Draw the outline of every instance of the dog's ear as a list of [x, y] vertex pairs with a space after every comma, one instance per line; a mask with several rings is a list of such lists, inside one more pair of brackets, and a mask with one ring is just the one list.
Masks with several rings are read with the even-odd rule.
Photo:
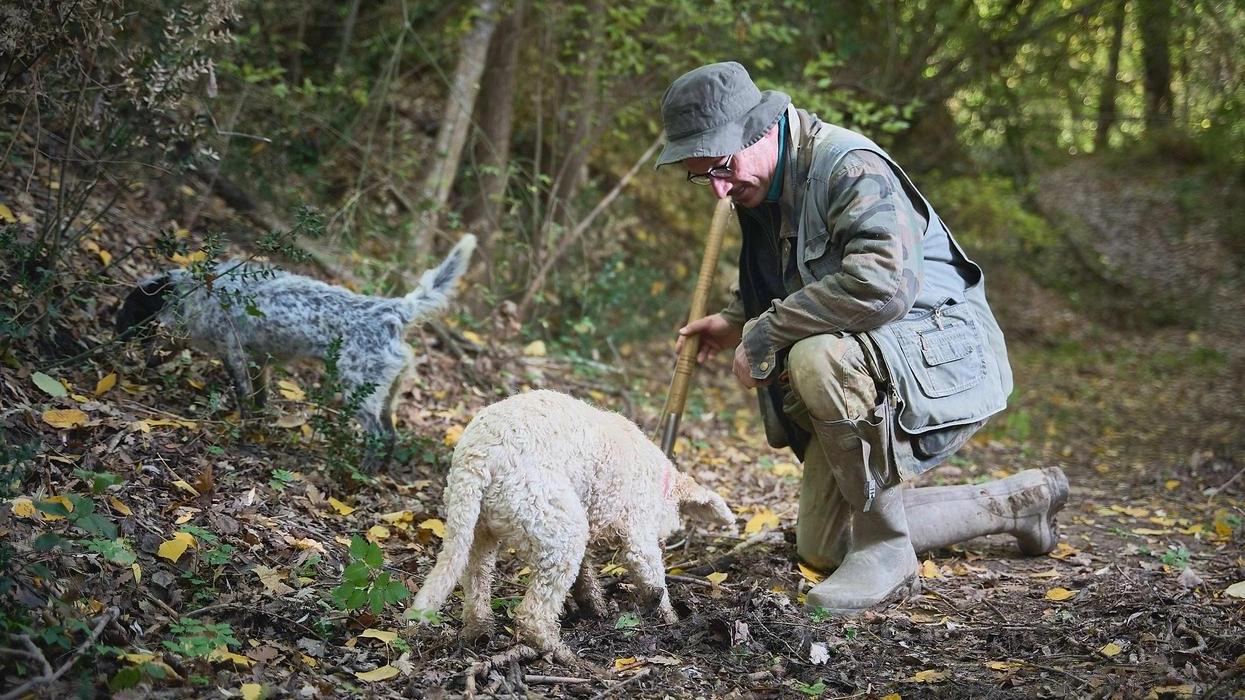
[[699, 484], [691, 477], [676, 471], [674, 477], [673, 494], [677, 501], [681, 515], [701, 523], [719, 525], [733, 525], [734, 515], [722, 497], [715, 492]]
[[116, 329], [122, 339], [126, 339], [136, 334], [152, 323], [157, 315], [164, 307], [173, 288], [172, 279], [166, 274], [145, 281], [133, 289], [126, 298], [117, 314]]

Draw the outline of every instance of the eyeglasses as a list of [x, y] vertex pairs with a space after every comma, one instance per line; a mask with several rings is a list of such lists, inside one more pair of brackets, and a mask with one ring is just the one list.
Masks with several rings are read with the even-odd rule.
[[699, 185], [708, 185], [714, 180], [724, 180], [730, 178], [734, 173], [732, 165], [734, 154], [731, 154], [723, 164], [710, 168], [707, 172], [701, 173], [687, 173], [687, 180], [692, 183]]

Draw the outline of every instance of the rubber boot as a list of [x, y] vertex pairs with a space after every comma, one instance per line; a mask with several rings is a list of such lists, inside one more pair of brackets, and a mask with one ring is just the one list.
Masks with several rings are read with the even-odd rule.
[[862, 438], [867, 421], [813, 421], [815, 433], [829, 463], [841, 495], [850, 506], [851, 532], [849, 548], [840, 565], [830, 576], [810, 590], [806, 597], [806, 607], [823, 608], [832, 613], [848, 615], [860, 613], [897, 595], [907, 595], [919, 591], [918, 563], [909, 535], [902, 488], [896, 486], [888, 487], [879, 484], [870, 466], [871, 444]]
[[932, 550], [986, 535], [1007, 533], [1015, 537], [1022, 552], [1030, 556], [1048, 553], [1054, 549], [1059, 539], [1056, 517], [1067, 501], [1069, 489], [1066, 477], [1058, 467], [1026, 470], [1009, 477], [984, 484], [917, 488], [905, 490], [904, 501], [912, 544], [916, 552]]
[[821, 571], [831, 571], [840, 565], [849, 548], [850, 540], [852, 507], [840, 493], [831, 468], [818, 440], [813, 440], [808, 444], [804, 457], [802, 482], [799, 494], [799, 505], [796, 527], [796, 547], [798, 559]]

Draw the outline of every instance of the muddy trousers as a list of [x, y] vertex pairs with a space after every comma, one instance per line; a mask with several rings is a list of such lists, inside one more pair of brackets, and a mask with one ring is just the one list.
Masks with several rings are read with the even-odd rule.
[[1059, 469], [1029, 470], [1008, 478], [984, 484], [920, 488], [904, 488], [885, 472], [886, 447], [875, 409], [879, 403], [878, 385], [869, 371], [863, 350], [855, 337], [826, 335], [809, 338], [794, 345], [789, 357], [790, 397], [784, 411], [814, 435], [806, 453], [797, 527], [797, 552], [801, 559], [820, 569], [836, 571], [809, 593], [809, 605], [846, 613], [863, 610], [901, 592], [914, 590], [917, 553], [989, 534], [1009, 533], [1017, 537], [1021, 550], [1032, 555], [1052, 550], [1057, 540], [1054, 515], [1067, 499], [1067, 483]]

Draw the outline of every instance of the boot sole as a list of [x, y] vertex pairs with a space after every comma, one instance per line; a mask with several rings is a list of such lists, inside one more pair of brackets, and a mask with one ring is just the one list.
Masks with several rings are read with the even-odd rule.
[[836, 608], [812, 605], [806, 599], [805, 608], [811, 610], [820, 609], [831, 615], [842, 616], [854, 616], [863, 614], [868, 611], [882, 608], [920, 594], [922, 590], [922, 583], [919, 575], [914, 573], [912, 577], [903, 581], [898, 584], [878, 602], [863, 608]]

